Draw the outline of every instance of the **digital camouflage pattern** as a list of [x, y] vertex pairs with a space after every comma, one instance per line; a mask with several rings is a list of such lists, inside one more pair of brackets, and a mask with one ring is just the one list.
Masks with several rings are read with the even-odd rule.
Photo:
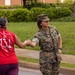
[[[39, 58], [40, 69], [43, 75], [59, 75], [59, 70], [61, 58], [59, 54], [58, 54], [56, 50], [56, 54], [56, 55], [55, 55], [54, 50], [54, 46], [56, 46], [58, 49], [58, 42], [59, 32], [55, 29], [57, 28], [51, 27], [50, 26], [48, 30], [40, 30], [35, 34], [34, 38], [38, 38], [39, 39], [40, 53], [40, 60]], [[54, 42], [53, 44], [52, 38], [53, 36]], [[58, 61], [57, 63], [56, 57], [57, 54], [57, 57]], [[52, 37], [51, 38], [51, 36], [52, 36]], [[56, 45], [54, 45], [54, 44], [55, 44]]]

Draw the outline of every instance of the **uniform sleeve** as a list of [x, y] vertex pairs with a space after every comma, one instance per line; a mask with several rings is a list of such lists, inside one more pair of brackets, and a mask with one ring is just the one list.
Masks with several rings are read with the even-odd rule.
[[33, 40], [32, 41], [32, 42], [36, 42], [36, 44], [39, 44], [39, 32], [37, 32], [34, 36]]
[[32, 42], [36, 42], [36, 44], [39, 44], [39, 39], [37, 38], [33, 38]]

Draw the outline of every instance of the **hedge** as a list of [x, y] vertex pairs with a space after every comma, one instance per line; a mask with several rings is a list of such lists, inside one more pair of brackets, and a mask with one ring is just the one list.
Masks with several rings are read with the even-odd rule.
[[42, 14], [48, 14], [49, 17], [52, 21], [52, 19], [56, 19], [68, 16], [72, 15], [72, 11], [68, 8], [58, 8], [52, 7], [47, 9], [45, 8], [35, 7], [30, 10], [29, 10], [25, 8], [15, 9], [11, 10], [13, 9], [9, 10], [0, 10], [0, 17], [6, 17], [7, 18], [9, 22], [23, 22], [32, 21], [36, 21], [37, 19], [37, 15]]

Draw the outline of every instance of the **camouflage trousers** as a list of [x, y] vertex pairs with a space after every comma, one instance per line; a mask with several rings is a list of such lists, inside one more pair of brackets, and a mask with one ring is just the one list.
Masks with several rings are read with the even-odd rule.
[[40, 70], [42, 74], [43, 75], [59, 75], [60, 62], [57, 62], [53, 63], [44, 63], [40, 64]]
[[40, 70], [42, 73], [42, 75], [59, 75], [59, 71], [60, 67], [61, 58], [60, 54], [57, 54], [57, 60], [55, 54], [53, 52], [49, 52], [41, 51], [40, 54], [39, 58], [40, 56], [39, 60], [40, 68]]

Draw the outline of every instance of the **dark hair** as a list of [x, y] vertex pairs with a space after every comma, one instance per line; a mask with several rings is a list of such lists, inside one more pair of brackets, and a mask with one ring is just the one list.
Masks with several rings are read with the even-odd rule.
[[0, 27], [4, 27], [7, 21], [7, 19], [2, 17], [0, 19]]
[[37, 20], [37, 25], [40, 30], [42, 27], [41, 25], [40, 25], [42, 21], [41, 20]]

